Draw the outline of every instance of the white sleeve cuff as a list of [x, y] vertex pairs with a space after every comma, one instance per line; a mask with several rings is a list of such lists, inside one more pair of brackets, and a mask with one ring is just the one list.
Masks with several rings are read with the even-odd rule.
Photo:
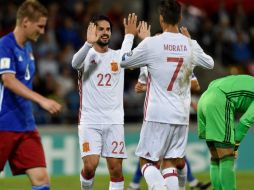
[[134, 39], [134, 35], [132, 34], [125, 34], [125, 38], [130, 39], [128, 40], [133, 40]]

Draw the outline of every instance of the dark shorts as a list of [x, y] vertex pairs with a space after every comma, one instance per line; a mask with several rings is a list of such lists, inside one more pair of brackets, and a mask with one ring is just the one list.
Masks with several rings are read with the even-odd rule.
[[2, 171], [7, 161], [9, 161], [9, 164], [13, 175], [24, 174], [27, 169], [41, 167], [46, 167], [45, 157], [41, 141], [41, 139], [37, 130], [29, 132], [20, 132], [4, 131], [0, 131], [0, 171]]

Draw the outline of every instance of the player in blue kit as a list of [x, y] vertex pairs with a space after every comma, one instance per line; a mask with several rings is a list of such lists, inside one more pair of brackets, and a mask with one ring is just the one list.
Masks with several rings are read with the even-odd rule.
[[35, 124], [35, 120], [32, 111], [32, 101], [39, 104], [43, 108], [52, 114], [59, 112], [62, 106], [53, 100], [44, 97], [32, 90], [32, 82], [35, 71], [35, 63], [31, 45], [29, 41], [37, 41], [38, 37], [44, 33], [47, 20], [47, 9], [36, 0], [26, 0], [19, 8], [17, 12], [16, 25], [14, 31], [0, 38], [0, 171], [2, 171], [6, 162], [9, 161], [10, 167], [12, 171], [13, 175], [27, 174], [32, 184], [32, 190], [50, 190], [49, 177], [47, 173], [44, 152], [39, 134]]

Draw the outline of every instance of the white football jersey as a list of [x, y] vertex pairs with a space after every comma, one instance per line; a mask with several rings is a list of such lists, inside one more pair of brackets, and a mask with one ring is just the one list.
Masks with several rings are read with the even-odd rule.
[[[147, 67], [141, 67], [140, 70], [139, 79], [138, 77], [138, 82], [142, 83], [143, 84], [147, 84], [148, 72]], [[196, 80], [197, 80], [197, 78], [194, 73], [192, 73], [191, 80], [191, 81]]]
[[133, 68], [147, 66], [148, 71], [147, 90], [144, 105], [144, 120], [165, 123], [185, 125], [189, 123], [190, 97], [190, 83], [192, 76], [194, 66], [201, 66], [208, 69], [212, 69], [214, 65], [213, 59], [203, 51], [196, 41], [186, 37], [180, 33], [175, 33], [165, 32], [160, 35], [146, 38], [131, 52], [124, 55], [121, 63], [121, 67], [128, 68]]
[[125, 35], [125, 38], [123, 42], [121, 50], [116, 50], [108, 49], [108, 51], [104, 53], [96, 52], [87, 42], [74, 56], [72, 62], [73, 67], [79, 70], [79, 86], [81, 103], [80, 104], [80, 113], [79, 124], [123, 124], [124, 122], [123, 100], [124, 74], [124, 70], [120, 66], [120, 62], [122, 57], [125, 52], [131, 51], [134, 35]]

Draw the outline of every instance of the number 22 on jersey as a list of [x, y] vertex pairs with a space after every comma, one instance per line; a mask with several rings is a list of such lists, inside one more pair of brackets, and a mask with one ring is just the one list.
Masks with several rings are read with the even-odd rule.
[[98, 81], [97, 86], [111, 86], [111, 74], [107, 73], [107, 74], [98, 73], [100, 74], [97, 74]]

